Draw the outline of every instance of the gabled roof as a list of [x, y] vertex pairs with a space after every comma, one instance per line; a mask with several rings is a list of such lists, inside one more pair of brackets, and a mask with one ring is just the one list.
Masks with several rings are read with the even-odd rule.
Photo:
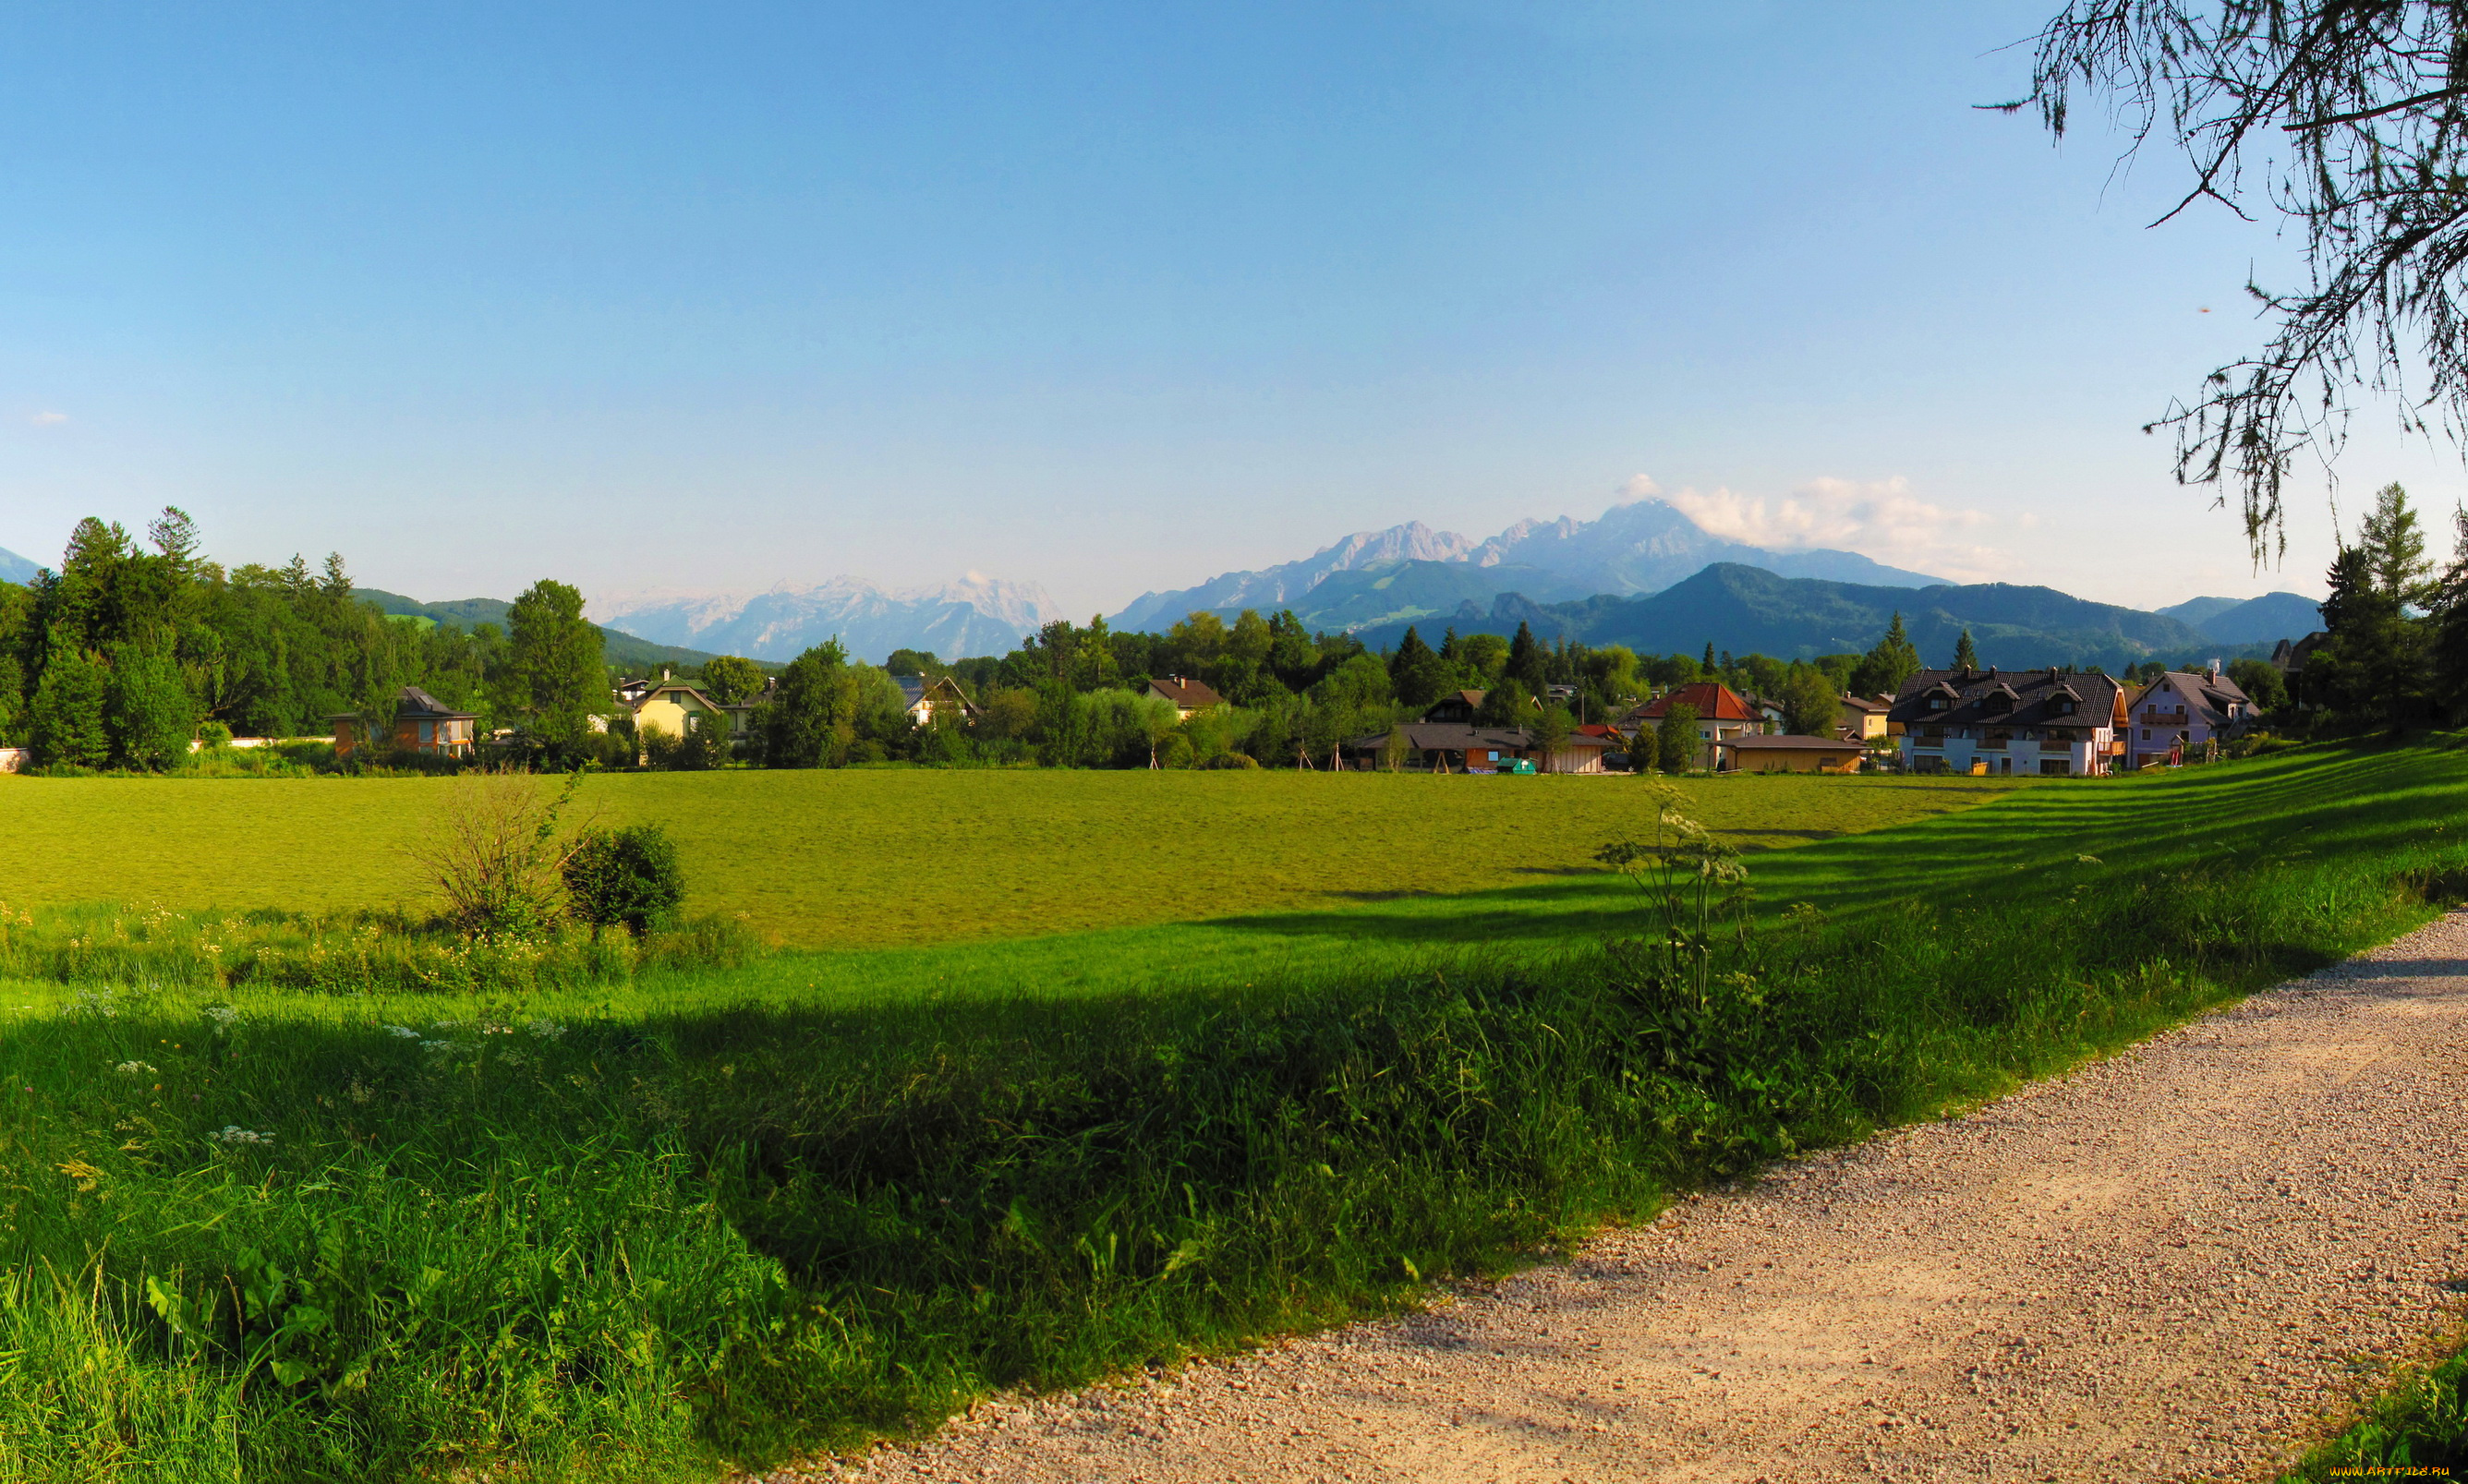
[[655, 683], [628, 702], [636, 711], [663, 696], [674, 692], [692, 696], [704, 709], [717, 712], [725, 709], [696, 687], [686, 682], [670, 680]]
[[1858, 740], [1832, 739], [1795, 735], [1744, 735], [1738, 738], [1722, 740], [1716, 744], [1721, 747], [1753, 750], [1818, 750], [1858, 752], [1864, 751], [1864, 742]]
[[1223, 698], [1211, 688], [1199, 680], [1177, 676], [1153, 678], [1150, 684], [1151, 691], [1173, 702], [1179, 708], [1204, 710], [1223, 704]]
[[[404, 685], [398, 694], [396, 720], [477, 719], [477, 714], [454, 711], [419, 687]], [[357, 719], [356, 712], [330, 713], [329, 720], [349, 720]]]
[[967, 714], [975, 715], [977, 709], [948, 675], [929, 678], [915, 676], [894, 676], [903, 695], [905, 709], [912, 710], [927, 702], [927, 697], [941, 692], [948, 695], [948, 703], [956, 704]]
[[2239, 686], [2223, 673], [2215, 680], [2209, 673], [2167, 672], [2150, 681], [2134, 696], [2130, 708], [2138, 711], [2159, 693], [2171, 702], [2181, 700], [2187, 706], [2189, 720], [2199, 720], [2214, 728], [2227, 726], [2237, 719], [2229, 715], [2229, 705], [2251, 707], [2251, 702]]
[[[1461, 751], [1469, 749], [1528, 750], [1536, 743], [1530, 728], [1483, 726], [1451, 722], [1411, 722], [1399, 727], [1408, 745], [1418, 749]], [[1358, 750], [1376, 750], [1384, 745], [1390, 733], [1381, 731], [1351, 740], [1348, 745]]]
[[1645, 718], [1657, 720], [1666, 716], [1672, 706], [1684, 703], [1692, 707], [1700, 719], [1752, 721], [1763, 719], [1739, 694], [1717, 682], [1696, 682], [1680, 686], [1649, 703], [1640, 714]]
[[1846, 712], [1863, 714], [1876, 714], [1887, 712], [1892, 704], [1890, 698], [1874, 698], [1856, 696], [1846, 696], [1840, 698], [1840, 707]]
[[[2062, 670], [2029, 671], [1931, 670], [1919, 672], [1907, 681], [1888, 713], [1890, 719], [1906, 723], [2089, 726], [2108, 725], [2124, 689], [2114, 677]], [[1985, 703], [1991, 695], [2013, 696], [2011, 709], [1992, 709]], [[1929, 708], [1931, 697], [1942, 697], [1947, 703], [1942, 711]], [[2070, 699], [2075, 704], [2070, 712], [2061, 709], [2059, 702]]]

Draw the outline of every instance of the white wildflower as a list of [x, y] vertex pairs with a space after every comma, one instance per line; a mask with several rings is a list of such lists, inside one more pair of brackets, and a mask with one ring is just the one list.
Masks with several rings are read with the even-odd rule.
[[149, 1063], [140, 1061], [131, 1060], [116, 1064], [115, 1071], [122, 1075], [133, 1077], [154, 1074], [157, 1069]]
[[227, 1125], [221, 1130], [207, 1134], [208, 1141], [227, 1145], [271, 1145], [277, 1136], [271, 1131], [263, 1132], [247, 1130], [236, 1125]]
[[202, 1014], [215, 1023], [217, 1032], [225, 1031], [238, 1022], [240, 1016], [236, 1008], [226, 1004], [215, 1004], [202, 1007]]
[[406, 1026], [388, 1024], [381, 1028], [391, 1035], [400, 1039], [422, 1039], [420, 1033]]
[[526, 1029], [537, 1039], [554, 1040], [560, 1039], [567, 1033], [567, 1026], [542, 1017], [526, 1022]]

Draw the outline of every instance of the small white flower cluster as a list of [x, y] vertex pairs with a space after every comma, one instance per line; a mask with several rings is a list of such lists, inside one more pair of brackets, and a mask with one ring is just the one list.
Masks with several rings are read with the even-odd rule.
[[220, 1034], [227, 1031], [239, 1021], [240, 1015], [236, 1008], [226, 1004], [216, 1004], [202, 1007], [203, 1016], [214, 1022], [217, 1033]]
[[389, 1034], [400, 1039], [421, 1039], [421, 1033], [406, 1026], [389, 1024], [382, 1027]]
[[105, 1018], [116, 1017], [118, 1011], [118, 996], [116, 992], [80, 990], [77, 993], [73, 1013], [96, 1015]]
[[135, 1077], [154, 1074], [157, 1069], [151, 1064], [142, 1061], [131, 1060], [117, 1064], [114, 1071], [125, 1076]]
[[271, 1145], [277, 1136], [271, 1132], [261, 1132], [247, 1130], [235, 1125], [227, 1125], [221, 1130], [205, 1135], [209, 1141], [228, 1145]]
[[556, 1040], [561, 1039], [567, 1032], [567, 1027], [563, 1024], [543, 1018], [529, 1020], [525, 1027], [536, 1039]]

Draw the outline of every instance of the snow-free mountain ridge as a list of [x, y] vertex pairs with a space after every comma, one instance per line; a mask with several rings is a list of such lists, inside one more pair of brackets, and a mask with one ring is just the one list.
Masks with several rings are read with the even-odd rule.
[[30, 582], [39, 569], [38, 564], [4, 548], [0, 548], [0, 582], [22, 583]]

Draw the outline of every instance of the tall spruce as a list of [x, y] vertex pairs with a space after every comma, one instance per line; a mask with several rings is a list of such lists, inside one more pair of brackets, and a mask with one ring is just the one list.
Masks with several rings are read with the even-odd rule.
[[1962, 671], [1977, 670], [1979, 663], [1978, 654], [1967, 626], [1960, 632], [1953, 661], [1953, 668]]
[[1909, 639], [1901, 613], [1897, 609], [1885, 635], [1862, 656], [1853, 673], [1848, 690], [1862, 696], [1894, 695], [1924, 667], [1919, 651]]

